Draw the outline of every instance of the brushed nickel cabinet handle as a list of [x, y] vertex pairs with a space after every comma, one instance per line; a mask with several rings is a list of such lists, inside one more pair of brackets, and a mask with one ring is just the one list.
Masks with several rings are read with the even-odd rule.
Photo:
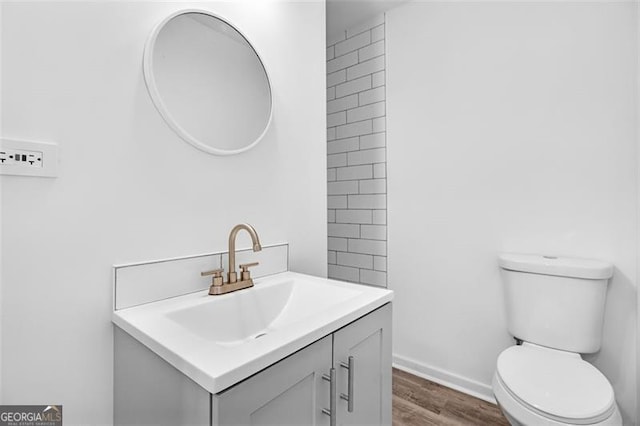
[[354, 383], [354, 357], [349, 355], [348, 359], [348, 363], [341, 362], [340, 366], [348, 370], [348, 385], [347, 394], [341, 393], [340, 398], [348, 402], [347, 403], [348, 412], [353, 412], [354, 399], [353, 395]]
[[322, 375], [323, 380], [328, 381], [330, 389], [330, 409], [323, 408], [322, 412], [330, 417], [330, 426], [336, 426], [336, 416], [337, 412], [336, 407], [336, 372], [335, 368], [331, 368], [329, 375]]

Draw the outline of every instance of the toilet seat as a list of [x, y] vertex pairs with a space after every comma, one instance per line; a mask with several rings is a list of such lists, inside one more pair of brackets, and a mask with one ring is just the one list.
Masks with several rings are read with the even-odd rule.
[[592, 424], [601, 422], [612, 416], [616, 408], [613, 389], [604, 375], [593, 366], [582, 359], [579, 354], [547, 348], [525, 342], [524, 345], [511, 347], [502, 352], [498, 358], [496, 376], [506, 392], [519, 403], [536, 414], [559, 423], [574, 424]]

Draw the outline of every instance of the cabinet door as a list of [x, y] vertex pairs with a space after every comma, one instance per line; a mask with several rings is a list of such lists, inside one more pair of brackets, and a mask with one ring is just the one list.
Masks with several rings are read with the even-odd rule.
[[[337, 380], [338, 394], [348, 398], [352, 398], [352, 411], [348, 411], [349, 403], [342, 397], [338, 398], [337, 411], [337, 424], [342, 425], [391, 425], [391, 403], [392, 399], [391, 380], [392, 375], [391, 358], [391, 304], [387, 304], [382, 307], [338, 331], [334, 335], [334, 366], [337, 371]], [[348, 364], [351, 356], [351, 387], [349, 383], [349, 369], [345, 368]]]
[[322, 379], [323, 374], [328, 374], [331, 367], [332, 357], [332, 346], [331, 335], [320, 340], [236, 385], [220, 394], [212, 396], [212, 425], [329, 425], [329, 417], [322, 412], [322, 408], [329, 408], [329, 383]]

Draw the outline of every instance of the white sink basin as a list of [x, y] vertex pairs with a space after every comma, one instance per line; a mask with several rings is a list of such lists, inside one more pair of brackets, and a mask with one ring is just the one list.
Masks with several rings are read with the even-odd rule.
[[256, 286], [248, 291], [240, 291], [220, 296], [202, 298], [199, 302], [166, 313], [166, 317], [183, 327], [185, 331], [224, 346], [239, 345], [264, 336], [333, 307], [339, 302], [344, 302], [362, 293], [358, 288], [346, 288], [341, 286], [322, 284], [309, 280], [293, 279], [289, 278]]
[[217, 393], [342, 327], [392, 300], [393, 293], [385, 289], [347, 283], [288, 272], [254, 280], [254, 287], [219, 296], [209, 296], [206, 290], [156, 302], [115, 311], [112, 319], [114, 323], [211, 393]]

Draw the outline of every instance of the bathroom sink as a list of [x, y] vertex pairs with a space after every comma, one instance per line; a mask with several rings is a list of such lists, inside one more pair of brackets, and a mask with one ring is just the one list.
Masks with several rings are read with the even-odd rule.
[[286, 272], [253, 280], [255, 285], [250, 288], [218, 296], [209, 296], [207, 290], [114, 311], [112, 319], [115, 324], [208, 391], [215, 394], [244, 379], [361, 317], [392, 300], [394, 292], [381, 288], [347, 283], [290, 272]]
[[289, 278], [257, 286], [248, 291], [239, 291], [225, 295], [213, 297], [206, 296], [194, 304], [167, 312], [166, 317], [182, 327], [186, 333], [193, 333], [199, 337], [223, 346], [232, 346], [246, 343], [286, 327], [311, 316], [316, 315], [336, 305], [337, 301], [344, 302], [362, 293], [356, 289], [332, 285], [320, 284], [311, 280], [293, 279]]

